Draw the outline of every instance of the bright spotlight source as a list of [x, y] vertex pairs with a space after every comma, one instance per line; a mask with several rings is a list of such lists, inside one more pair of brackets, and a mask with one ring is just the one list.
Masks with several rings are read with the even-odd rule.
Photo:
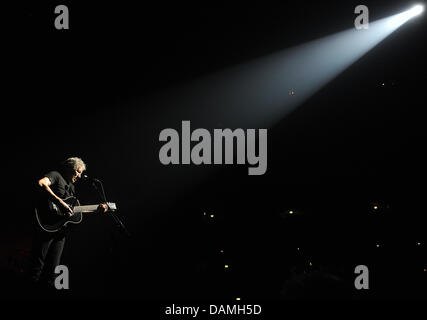
[[416, 5], [410, 9], [394, 16], [390, 18], [389, 26], [392, 28], [397, 28], [412, 18], [421, 14], [424, 10], [424, 6], [422, 5]]
[[413, 16], [416, 16], [420, 14], [424, 11], [424, 6], [422, 5], [417, 5], [415, 6], [411, 9], [410, 10]]

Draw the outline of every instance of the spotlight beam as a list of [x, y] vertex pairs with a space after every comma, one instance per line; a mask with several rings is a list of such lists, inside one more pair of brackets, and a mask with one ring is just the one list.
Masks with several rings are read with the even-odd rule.
[[160, 104], [171, 106], [170, 113], [176, 124], [185, 119], [205, 128], [231, 127], [252, 128], [269, 127], [288, 114], [380, 43], [388, 36], [410, 19], [421, 14], [424, 6], [418, 5], [407, 11], [373, 22], [367, 30], [358, 30], [354, 28], [303, 44], [208, 76], [200, 79], [195, 83], [180, 87], [160, 98], [164, 102]]

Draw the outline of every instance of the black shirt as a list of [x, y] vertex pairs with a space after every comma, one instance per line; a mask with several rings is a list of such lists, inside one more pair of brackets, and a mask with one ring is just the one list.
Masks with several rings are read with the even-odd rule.
[[67, 182], [63, 176], [59, 171], [51, 171], [44, 175], [44, 177], [48, 177], [51, 183], [50, 187], [53, 192], [59, 197], [63, 199], [64, 199], [71, 196], [75, 196], [75, 188], [73, 183], [71, 182]]

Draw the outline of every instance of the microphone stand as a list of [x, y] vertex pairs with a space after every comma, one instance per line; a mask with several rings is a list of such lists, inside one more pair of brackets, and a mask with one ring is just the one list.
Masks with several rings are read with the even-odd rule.
[[[100, 180], [96, 179], [92, 179], [92, 185], [97, 192], [102, 201], [106, 204], [108, 208], [107, 213], [108, 214], [112, 217], [116, 224], [116, 225], [126, 236], [131, 237], [130, 233], [129, 232], [126, 228], [123, 223], [119, 218], [111, 209], [107, 201], [102, 182]], [[96, 182], [100, 185], [101, 189], [97, 186]]]

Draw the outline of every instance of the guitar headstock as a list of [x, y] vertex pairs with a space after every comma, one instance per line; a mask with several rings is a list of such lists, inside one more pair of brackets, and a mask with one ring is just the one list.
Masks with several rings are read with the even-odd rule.
[[110, 211], [116, 211], [117, 209], [117, 208], [116, 204], [111, 202], [107, 202], [107, 205]]

